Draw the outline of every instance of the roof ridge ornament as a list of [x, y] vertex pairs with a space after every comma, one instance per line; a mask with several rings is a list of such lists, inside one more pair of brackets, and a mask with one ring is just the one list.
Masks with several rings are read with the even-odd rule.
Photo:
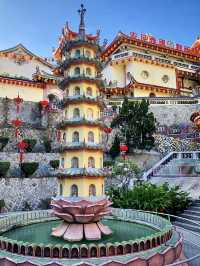
[[86, 9], [85, 9], [83, 4], [81, 4], [81, 8], [78, 10], [79, 16], [80, 14], [80, 19], [79, 32], [79, 36], [83, 38], [85, 37], [85, 26], [84, 19], [84, 15], [86, 11]]

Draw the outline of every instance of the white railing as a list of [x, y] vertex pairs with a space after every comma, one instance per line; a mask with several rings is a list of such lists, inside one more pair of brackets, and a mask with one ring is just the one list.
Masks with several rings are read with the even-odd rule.
[[190, 158], [195, 159], [199, 158], [200, 152], [198, 151], [186, 151], [182, 152], [171, 152], [164, 157], [151, 168], [143, 174], [143, 178], [145, 181], [150, 179], [154, 174], [156, 172], [163, 166], [170, 162], [172, 160], [176, 158], [181, 159]]

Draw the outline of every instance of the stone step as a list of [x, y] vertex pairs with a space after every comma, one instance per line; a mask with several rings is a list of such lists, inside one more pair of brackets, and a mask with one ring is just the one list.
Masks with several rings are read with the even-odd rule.
[[[199, 218], [198, 216], [199, 220], [195, 220], [189, 216], [187, 217], [185, 217], [181, 216], [180, 218], [176, 218], [176, 221], [174, 221], [180, 223], [184, 224], [193, 225], [198, 227], [198, 225], [200, 229], [200, 216]], [[185, 220], [181, 218], [185, 218], [189, 220]]]
[[200, 213], [200, 206], [196, 206], [192, 205], [188, 210], [193, 210], [191, 211], [195, 210], [193, 211], [199, 211]]
[[180, 217], [188, 219], [193, 221], [193, 220], [200, 223], [200, 216], [192, 215], [184, 214], [184, 213], [180, 215]]
[[189, 210], [185, 210], [183, 214], [194, 215], [196, 216], [200, 216], [200, 212], [195, 210], [193, 210], [187, 209]]
[[190, 206], [200, 207], [200, 203], [196, 202], [195, 202]]
[[178, 222], [174, 222], [173, 225], [176, 226], [187, 229], [188, 230], [198, 232], [200, 233], [200, 226], [195, 226], [193, 225], [180, 222], [176, 221]]

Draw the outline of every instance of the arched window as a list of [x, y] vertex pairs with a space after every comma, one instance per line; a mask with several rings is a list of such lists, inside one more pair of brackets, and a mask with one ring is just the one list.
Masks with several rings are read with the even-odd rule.
[[63, 142], [66, 143], [66, 132], [64, 132], [63, 135]]
[[92, 73], [91, 68], [87, 67], [86, 70], [86, 75], [91, 76]]
[[93, 110], [90, 108], [88, 108], [87, 111], [87, 119], [89, 120], [93, 119]]
[[155, 93], [152, 93], [152, 91], [149, 95], [149, 97], [156, 97]]
[[73, 118], [80, 118], [80, 110], [77, 108], [76, 107], [73, 111]]
[[79, 142], [79, 132], [75, 131], [76, 132], [73, 132], [72, 138], [72, 142]]
[[73, 157], [71, 161], [71, 168], [78, 168], [79, 166], [79, 159], [77, 157]]
[[71, 196], [74, 197], [78, 197], [78, 186], [74, 184], [71, 186]]
[[86, 91], [86, 93], [88, 96], [92, 96], [92, 88], [90, 87], [88, 87]]
[[100, 167], [103, 168], [103, 162], [101, 157], [100, 160]]
[[77, 49], [75, 52], [75, 58], [80, 58], [80, 53], [81, 55], [80, 50]]
[[76, 67], [74, 70], [74, 74], [75, 76], [79, 76], [80, 74], [80, 67]]
[[94, 184], [91, 184], [89, 187], [89, 196], [96, 196], [96, 188]]
[[63, 187], [61, 183], [59, 187], [59, 193], [61, 197], [63, 194]]
[[88, 59], [89, 58], [91, 57], [91, 52], [88, 50], [86, 50], [85, 55]]
[[61, 168], [64, 168], [65, 160], [64, 158], [61, 158]]
[[91, 131], [89, 131], [88, 134], [88, 142], [94, 142], [94, 133]]
[[69, 89], [66, 89], [66, 96], [70, 95], [69, 94]]
[[65, 117], [67, 120], [68, 113], [66, 109], [65, 113]]
[[95, 168], [95, 161], [94, 157], [89, 157], [88, 160], [88, 167], [91, 168]]
[[80, 94], [80, 88], [79, 87], [75, 87], [74, 90], [74, 94], [73, 92], [74, 96], [79, 96]]

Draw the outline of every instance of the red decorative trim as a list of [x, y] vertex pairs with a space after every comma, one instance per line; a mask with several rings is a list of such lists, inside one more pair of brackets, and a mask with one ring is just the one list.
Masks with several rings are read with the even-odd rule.
[[13, 78], [8, 77], [4, 77], [0, 76], [0, 83], [9, 84], [22, 86], [26, 86], [31, 87], [40, 88], [44, 89], [46, 87], [45, 83], [31, 81], [29, 80], [21, 80]]

